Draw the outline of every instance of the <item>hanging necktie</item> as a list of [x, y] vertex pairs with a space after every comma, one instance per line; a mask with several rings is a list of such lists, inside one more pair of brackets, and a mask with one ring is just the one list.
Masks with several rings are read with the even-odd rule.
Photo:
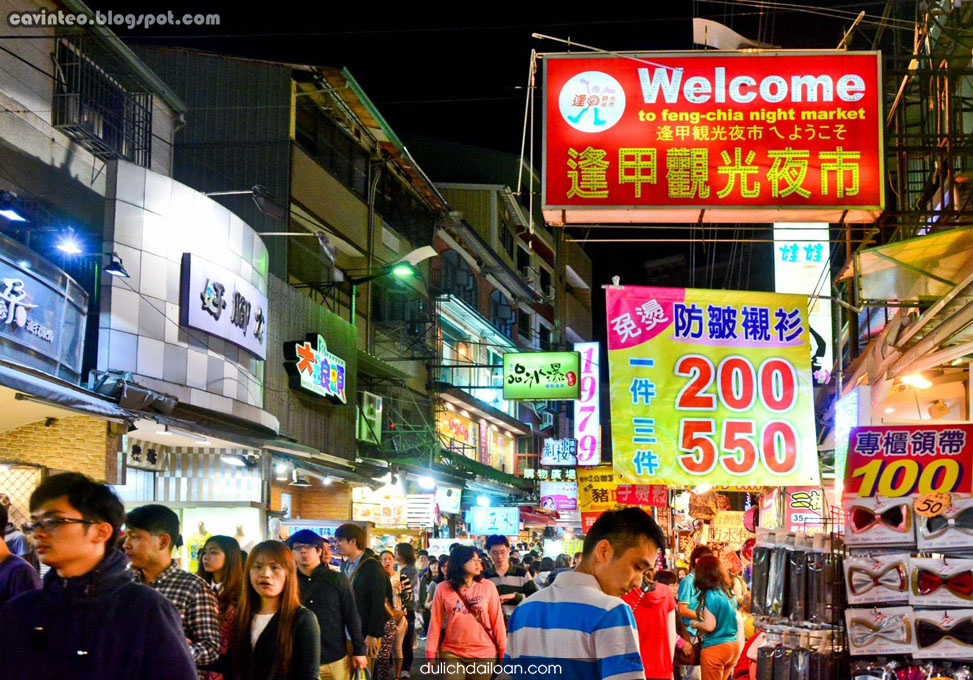
[[864, 647], [880, 639], [899, 644], [908, 644], [911, 640], [911, 632], [907, 615], [891, 616], [878, 623], [859, 619], [851, 619], [849, 634], [852, 643], [857, 647]]
[[948, 518], [942, 515], [929, 518], [923, 518], [920, 524], [920, 531], [925, 538], [933, 538], [943, 534], [950, 528], [969, 534], [973, 534], [973, 508], [968, 508], [958, 513], [955, 517]]
[[973, 600], [973, 572], [969, 571], [961, 572], [952, 576], [944, 577], [934, 572], [919, 567], [914, 571], [913, 580], [914, 592], [918, 595], [927, 596], [944, 587], [953, 595], [962, 599]]
[[849, 523], [853, 533], [862, 533], [880, 524], [895, 531], [905, 533], [911, 531], [911, 508], [907, 505], [896, 505], [880, 513], [863, 506], [853, 506], [849, 511]]
[[860, 595], [880, 586], [895, 592], [905, 592], [907, 584], [907, 573], [906, 568], [902, 563], [897, 563], [876, 574], [864, 568], [853, 567], [849, 569], [850, 590], [853, 595]]
[[947, 638], [964, 645], [973, 646], [973, 619], [965, 619], [948, 628], [942, 628], [932, 622], [923, 620], [918, 621], [916, 626], [917, 642], [920, 648], [930, 647]]

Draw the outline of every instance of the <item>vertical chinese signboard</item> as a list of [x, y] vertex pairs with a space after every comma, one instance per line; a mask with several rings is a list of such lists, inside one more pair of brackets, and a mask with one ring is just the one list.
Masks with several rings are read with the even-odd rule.
[[574, 437], [578, 442], [578, 465], [595, 466], [601, 463], [600, 384], [599, 364], [600, 360], [600, 343], [593, 342], [589, 343], [575, 343], [574, 348], [581, 356], [581, 367], [580, 396], [574, 405]]
[[884, 205], [880, 55], [876, 52], [763, 52], [759, 54], [721, 51], [638, 55], [637, 59], [597, 55], [562, 54], [545, 56], [544, 215], [552, 223], [670, 221], [777, 221], [873, 221]]
[[607, 308], [614, 475], [618, 484], [662, 484], [691, 487], [702, 482], [733, 487], [760, 485], [817, 485], [819, 478], [813, 407], [806, 300], [804, 296], [734, 291], [608, 286]]
[[950, 425], [882, 426], [855, 428], [851, 431], [844, 482], [845, 502], [850, 498], [879, 496], [893, 498], [935, 492], [970, 494], [973, 477], [973, 424], [955, 424]]
[[581, 513], [583, 531], [587, 531], [601, 513], [607, 510], [611, 510], [617, 508], [617, 487], [614, 480], [614, 473], [611, 466], [605, 465], [577, 469], [578, 501], [578, 509]]

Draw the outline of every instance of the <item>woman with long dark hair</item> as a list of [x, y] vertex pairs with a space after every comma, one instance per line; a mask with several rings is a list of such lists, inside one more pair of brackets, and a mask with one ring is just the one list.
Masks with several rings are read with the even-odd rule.
[[719, 560], [710, 554], [698, 558], [695, 567], [695, 587], [699, 592], [699, 607], [696, 613], [695, 627], [704, 634], [700, 659], [701, 674], [702, 680], [727, 680], [735, 665], [740, 652], [738, 641], [738, 628], [735, 605], [724, 584], [724, 579]]
[[237, 671], [243, 680], [317, 680], [320, 672], [320, 630], [315, 614], [300, 604], [296, 564], [291, 550], [281, 541], [270, 540], [259, 543], [249, 554], [246, 566], [246, 577], [233, 629], [231, 650]]
[[[503, 658], [506, 644], [506, 630], [498, 590], [492, 582], [482, 577], [483, 565], [475, 549], [469, 546], [457, 546], [451, 552], [445, 581], [437, 586], [431, 610], [431, 620], [426, 649], [427, 658], [454, 659], [480, 659]], [[461, 675], [451, 676], [460, 680], [481, 680], [479, 675]], [[491, 674], [487, 673], [482, 678], [489, 678]], [[442, 631], [443, 620], [446, 627]]]
[[438, 583], [442, 581], [443, 577], [438, 560], [432, 559], [421, 577], [421, 590], [423, 594], [421, 601], [423, 609], [423, 624], [420, 639], [424, 640], [427, 636], [430, 622], [430, 612], [435, 590]]
[[395, 548], [395, 558], [399, 568], [399, 593], [401, 604], [406, 614], [405, 618], [406, 624], [404, 634], [401, 634], [401, 640], [397, 640], [401, 654], [397, 661], [396, 675], [403, 680], [411, 678], [411, 669], [414, 658], [413, 646], [415, 637], [416, 605], [416, 590], [420, 584], [416, 567], [416, 554], [412, 545], [408, 543], [398, 543]]
[[[198, 575], [206, 581], [217, 595], [219, 607], [220, 652], [221, 658], [228, 653], [235, 615], [244, 582], [244, 561], [243, 554], [236, 539], [228, 536], [216, 535], [208, 539], [201, 550], [198, 569]], [[223, 674], [213, 671], [202, 671], [202, 680], [223, 680]]]

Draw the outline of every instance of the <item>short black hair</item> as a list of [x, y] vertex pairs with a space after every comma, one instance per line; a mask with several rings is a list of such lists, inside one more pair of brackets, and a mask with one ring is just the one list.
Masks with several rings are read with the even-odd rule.
[[29, 506], [31, 513], [48, 501], [67, 496], [69, 505], [80, 513], [84, 518], [92, 521], [109, 523], [113, 530], [105, 549], [110, 549], [119, 535], [121, 526], [125, 521], [125, 508], [109, 485], [97, 482], [83, 474], [74, 472], [69, 472], [48, 477], [34, 490], [29, 500]]
[[424, 556], [428, 558], [429, 554], [427, 550], [419, 550], [416, 554], [418, 559], [418, 557], [420, 557]]
[[149, 504], [134, 509], [126, 515], [126, 527], [147, 531], [154, 535], [166, 534], [170, 537], [172, 547], [177, 548], [182, 546], [182, 538], [179, 531], [180, 527], [178, 515], [168, 507], [157, 504]]
[[352, 523], [346, 523], [339, 526], [334, 533], [335, 540], [339, 540], [343, 539], [347, 541], [355, 540], [357, 546], [359, 550], [363, 550], [367, 547], [366, 542], [366, 532], [360, 525]]
[[5, 532], [9, 519], [9, 515], [8, 511], [7, 506], [0, 502], [0, 531]]
[[406, 564], [411, 566], [415, 565], [417, 557], [413, 545], [403, 542], [397, 544], [395, 547], [395, 557], [401, 557]]
[[302, 529], [289, 536], [286, 542], [287, 545], [292, 551], [295, 544], [301, 544], [310, 545], [319, 551], [323, 551], [325, 543], [325, 539], [315, 532], [308, 529]]
[[590, 556], [598, 543], [602, 540], [608, 540], [614, 550], [616, 558], [645, 538], [656, 545], [661, 555], [665, 555], [665, 536], [662, 530], [651, 516], [639, 507], [630, 507], [620, 510], [603, 512], [589, 530], [584, 540], [582, 558]]
[[654, 580], [657, 583], [664, 585], [672, 585], [677, 584], [679, 580], [678, 576], [670, 571], [664, 570], [660, 570], [655, 573]]
[[495, 545], [503, 545], [510, 548], [510, 544], [508, 538], [503, 535], [491, 535], [487, 537], [485, 544], [485, 550], [488, 551]]

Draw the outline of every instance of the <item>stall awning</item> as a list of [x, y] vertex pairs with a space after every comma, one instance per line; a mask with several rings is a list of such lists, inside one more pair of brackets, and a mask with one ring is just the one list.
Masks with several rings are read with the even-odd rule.
[[470, 395], [457, 387], [448, 386], [443, 389], [440, 395], [443, 399], [463, 409], [475, 412], [477, 416], [484, 418], [518, 435], [526, 436], [531, 434], [530, 427], [477, 398]]
[[526, 525], [539, 526], [555, 526], [558, 516], [557, 512], [551, 515], [542, 512], [535, 508], [523, 506], [520, 509], [520, 521]]
[[458, 452], [443, 448], [441, 454], [443, 462], [456, 468], [464, 469], [476, 475], [500, 484], [508, 488], [497, 488], [496, 491], [507, 493], [521, 493], [524, 487], [529, 484], [526, 480], [506, 473], [467, 457]]
[[316, 474], [327, 477], [333, 477], [351, 483], [368, 486], [372, 488], [379, 488], [382, 484], [368, 477], [363, 476], [352, 470], [339, 466], [326, 465], [320, 461], [316, 461], [295, 455], [290, 455], [272, 451], [273, 459], [287, 462], [298, 468], [305, 469]]

